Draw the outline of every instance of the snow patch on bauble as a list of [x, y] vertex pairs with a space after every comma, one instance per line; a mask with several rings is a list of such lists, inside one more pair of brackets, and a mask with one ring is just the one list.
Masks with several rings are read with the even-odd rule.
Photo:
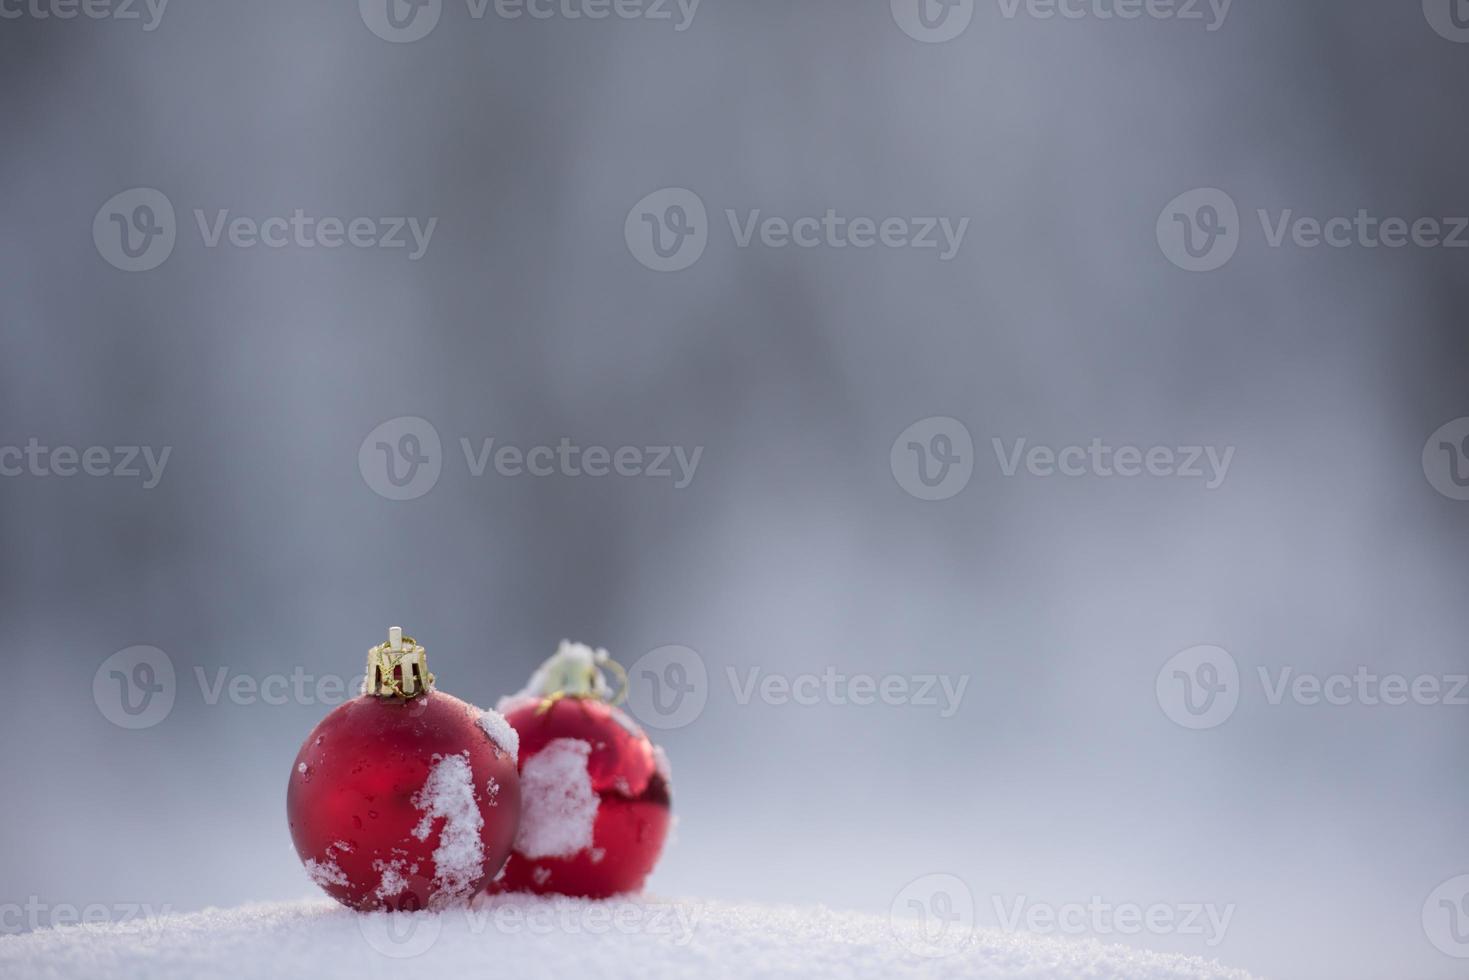
[[527, 858], [570, 857], [591, 847], [599, 799], [592, 787], [588, 766], [591, 745], [583, 739], [559, 738], [551, 741], [525, 763], [521, 773], [522, 818], [515, 849]]
[[377, 898], [386, 900], [396, 898], [407, 888], [409, 883], [408, 876], [418, 873], [418, 863], [409, 864], [405, 858], [396, 858], [390, 861], [374, 860], [372, 868], [380, 873], [380, 882], [374, 894]]
[[484, 710], [479, 712], [477, 720], [479, 725], [502, 750], [507, 753], [513, 763], [518, 764], [519, 734], [499, 711]]
[[323, 888], [333, 885], [346, 887], [349, 883], [347, 877], [337, 864], [333, 858], [328, 857], [325, 861], [318, 861], [314, 859], [307, 859], [304, 864], [306, 872], [311, 881]]
[[496, 707], [500, 711], [506, 711], [517, 702], [528, 698], [538, 700], [550, 697], [560, 692], [573, 696], [591, 696], [603, 701], [613, 701], [614, 693], [601, 673], [610, 658], [606, 648], [597, 648], [563, 639], [554, 654], [536, 668], [522, 690], [499, 700]]
[[480, 835], [484, 820], [477, 804], [473, 775], [467, 752], [437, 758], [423, 787], [413, 798], [411, 803], [424, 815], [412, 832], [419, 841], [427, 840], [436, 821], [442, 821], [438, 845], [432, 856], [435, 868], [435, 900], [453, 900], [467, 898], [484, 871], [484, 850]]

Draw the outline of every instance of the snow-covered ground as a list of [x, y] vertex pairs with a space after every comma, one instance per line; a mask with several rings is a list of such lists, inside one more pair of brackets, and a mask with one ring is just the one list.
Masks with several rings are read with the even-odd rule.
[[598, 902], [516, 896], [481, 899], [471, 908], [435, 913], [358, 915], [325, 900], [261, 904], [105, 924], [73, 925], [0, 938], [0, 976], [17, 978], [177, 980], [302, 977], [318, 980], [423, 977], [628, 977], [833, 977], [897, 980], [908, 977], [1022, 978], [1049, 980], [1249, 980], [1247, 974], [1195, 958], [1149, 953], [1121, 946], [983, 930], [956, 936], [925, 930], [924, 923], [830, 910], [646, 898]]

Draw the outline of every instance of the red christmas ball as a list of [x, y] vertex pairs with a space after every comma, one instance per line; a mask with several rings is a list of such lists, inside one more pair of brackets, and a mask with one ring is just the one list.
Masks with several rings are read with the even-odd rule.
[[[563, 687], [549, 694], [533, 690], [502, 702], [500, 708], [518, 734], [522, 797], [522, 822], [512, 853], [494, 889], [598, 898], [640, 890], [660, 855], [671, 821], [669, 775], [665, 756], [628, 715], [602, 698], [609, 692], [597, 681], [570, 695]], [[565, 644], [557, 656], [576, 655], [578, 649]]]
[[496, 712], [486, 712], [432, 687], [419, 647], [404, 636], [407, 646], [417, 651], [416, 663], [390, 649], [379, 662], [376, 680], [371, 656], [365, 694], [334, 709], [308, 736], [294, 763], [287, 794], [287, 814], [294, 845], [311, 879], [337, 900], [353, 908], [408, 910], [440, 907], [469, 899], [492, 878], [509, 854], [521, 811], [514, 732]]

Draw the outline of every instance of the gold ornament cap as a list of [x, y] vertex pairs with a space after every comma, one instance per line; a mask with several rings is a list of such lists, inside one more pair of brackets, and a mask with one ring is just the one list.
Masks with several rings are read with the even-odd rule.
[[413, 638], [405, 635], [399, 626], [389, 628], [387, 641], [368, 650], [367, 664], [362, 686], [362, 694], [386, 698], [411, 699], [433, 688], [435, 679], [433, 674], [428, 671], [425, 648], [417, 643]]
[[[556, 653], [546, 660], [533, 674], [521, 696], [531, 696], [541, 699], [540, 714], [549, 710], [554, 703], [564, 698], [600, 700], [616, 706], [626, 698], [627, 678], [624, 668], [609, 656], [608, 650], [562, 640]], [[607, 680], [608, 673], [614, 677], [618, 686], [615, 692]]]

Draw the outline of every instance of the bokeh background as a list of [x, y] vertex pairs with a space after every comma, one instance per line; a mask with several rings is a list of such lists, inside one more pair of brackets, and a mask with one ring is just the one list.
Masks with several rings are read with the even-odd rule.
[[[310, 893], [286, 833], [283, 791], [296, 747], [330, 705], [207, 702], [196, 676], [351, 675], [393, 622], [425, 642], [442, 688], [484, 704], [515, 688], [563, 636], [607, 646], [625, 664], [666, 643], [692, 647], [709, 667], [708, 705], [690, 725], [654, 734], [672, 757], [679, 829], [651, 888], [660, 894], [825, 904], [884, 912], [912, 878], [939, 871], [963, 877], [987, 926], [999, 901], [1235, 904], [1226, 941], [1211, 949], [1196, 936], [1101, 937], [1212, 957], [1267, 977], [1462, 977], [1424, 933], [1423, 902], [1443, 880], [1469, 871], [1468, 707], [1268, 704], [1255, 672], [1464, 674], [1469, 506], [1434, 491], [1419, 460], [1430, 432], [1469, 411], [1466, 253], [1449, 249], [1269, 248], [1255, 209], [1314, 215], [1469, 215], [1463, 110], [1469, 47], [1439, 36], [1417, 3], [1234, 3], [1219, 30], [1181, 20], [1047, 20], [980, 2], [961, 36], [931, 45], [905, 35], [887, 2], [702, 2], [692, 20], [503, 18], [445, 0], [437, 28], [412, 44], [377, 37], [353, 3], [172, 1], [153, 31], [137, 20], [0, 19], [0, 332], [0, 445], [172, 446], [163, 481], [22, 475], [0, 479], [0, 657], [5, 683], [0, 902], [148, 902], [184, 910]], [[1003, 477], [990, 440], [1236, 447], [1226, 482], [1210, 492], [1193, 480]], [[723, 211], [970, 218], [962, 250], [736, 247]], [[237, 215], [437, 216], [429, 250], [204, 247], [193, 209]], [[695, 480], [470, 475], [460, 438], [517, 444], [704, 447]], [[948, 675], [970, 677], [962, 707], [738, 704], [726, 670]], [[1225, 725], [1191, 732], [1160, 710], [1154, 679], [1171, 655], [1201, 643], [1227, 648], [1243, 675], [1239, 707]], [[129, 274], [103, 260], [89, 230], [103, 201], [134, 186], [160, 189], [177, 209], [177, 246], [158, 269]], [[1243, 214], [1237, 254], [1217, 272], [1183, 272], [1160, 249], [1154, 222], [1173, 197], [1198, 186], [1225, 189]], [[709, 208], [708, 248], [689, 269], [659, 274], [636, 261], [623, 234], [630, 207], [659, 187], [690, 188]], [[932, 415], [958, 418], [974, 437], [973, 479], [950, 500], [919, 501], [896, 480], [888, 454], [900, 431]], [[177, 667], [177, 703], [161, 724], [129, 732], [100, 712], [91, 682], [106, 657], [135, 643], [157, 646]], [[426, 418], [443, 439], [442, 475], [429, 494], [402, 502], [374, 493], [358, 462], [373, 427], [401, 415]]]

